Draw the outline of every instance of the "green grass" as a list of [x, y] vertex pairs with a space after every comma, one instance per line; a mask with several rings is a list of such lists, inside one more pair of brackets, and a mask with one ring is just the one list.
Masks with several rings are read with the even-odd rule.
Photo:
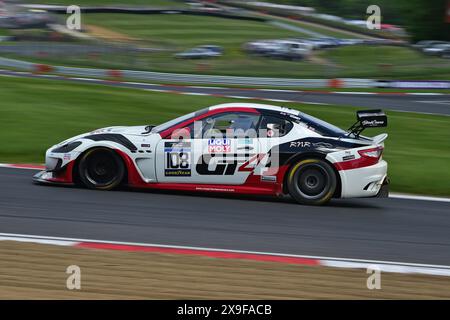
[[300, 33], [276, 27], [263, 22], [204, 16], [196, 16], [179, 14], [167, 15], [144, 15], [122, 14], [84, 14], [84, 23], [97, 25], [141, 39], [161, 42], [173, 45], [178, 48], [185, 49], [193, 46], [205, 44], [214, 44], [223, 46], [227, 49], [235, 50], [247, 41], [259, 39], [268, 39], [282, 37], [303, 36]]
[[0, 36], [8, 36], [10, 33], [8, 29], [6, 29], [0, 28]]
[[[0, 162], [43, 162], [45, 150], [50, 146], [71, 136], [105, 126], [122, 125], [157, 124], [185, 113], [222, 102], [244, 101], [212, 97], [185, 96], [95, 85], [88, 85], [36, 79], [22, 79], [10, 77], [0, 77], [0, 96], [2, 103], [0, 110], [1, 123], [0, 128]], [[450, 160], [450, 117], [412, 114], [389, 111], [388, 115], [389, 119], [389, 127], [381, 130], [366, 130], [366, 135], [373, 135], [386, 131], [390, 135], [386, 143], [385, 159], [389, 162], [389, 173], [392, 179], [392, 191], [450, 196], [450, 171], [448, 167]], [[283, 104], [298, 109], [345, 128], [354, 121], [357, 108], [294, 104]]]
[[267, 16], [271, 18], [269, 19], [292, 25], [297, 25], [301, 27], [328, 37], [343, 38], [361, 38], [365, 37], [356, 33], [351, 34], [347, 32], [338, 29], [330, 28], [323, 26], [319, 24], [308, 23], [298, 20], [291, 19], [270, 15], [262, 14], [262, 16]]
[[410, 49], [406, 47], [386, 46], [350, 46], [341, 48], [334, 50], [324, 51], [320, 56], [336, 64], [336, 68], [341, 70], [337, 71], [347, 77], [366, 77], [369, 75], [375, 78], [390, 78], [392, 77], [399, 78], [430, 77], [430, 75], [441, 76], [448, 79], [450, 76], [450, 60], [434, 57], [428, 57], [415, 50]]

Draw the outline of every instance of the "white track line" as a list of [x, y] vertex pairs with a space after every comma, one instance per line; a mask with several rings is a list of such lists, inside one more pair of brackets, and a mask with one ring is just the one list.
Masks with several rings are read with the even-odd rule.
[[255, 99], [255, 97], [240, 96], [234, 95], [227, 95], [225, 96], [229, 98], [240, 99]]
[[208, 96], [211, 94], [205, 93], [189, 92], [182, 92], [180, 93], [186, 95], [201, 96]]
[[127, 81], [125, 82], [121, 82], [121, 83], [133, 85], [139, 85], [154, 86], [161, 86], [161, 85], [150, 83], [133, 82], [132, 82]]
[[354, 91], [356, 92], [339, 91], [334, 91], [330, 93], [340, 94], [344, 94], [361, 95], [370, 95], [377, 94], [377, 92], [362, 92]]
[[20, 165], [10, 164], [0, 163], [0, 167], [5, 168], [15, 169], [32, 170], [42, 170], [42, 168], [37, 168], [31, 165], [29, 166], [24, 165]]
[[405, 94], [413, 95], [417, 95], [421, 96], [419, 95], [432, 96], [437, 96], [444, 95], [444, 93], [437, 93], [421, 92], [423, 93], [419, 92], [415, 93], [410, 92]]
[[87, 78], [73, 77], [71, 77], [67, 79], [82, 81], [98, 82], [102, 82], [106, 81], [103, 79]]
[[218, 87], [211, 86], [188, 86], [189, 88], [200, 89], [236, 89], [234, 88], [223, 87], [217, 86]]
[[432, 201], [443, 202], [450, 202], [450, 198], [440, 197], [436, 197], [421, 195], [406, 194], [398, 193], [390, 193], [389, 196], [389, 198], [405, 199], [414, 200]]
[[374, 260], [352, 259], [289, 254], [255, 251], [239, 250], [221, 249], [204, 247], [186, 246], [168, 245], [145, 243], [124, 242], [73, 238], [54, 237], [20, 234], [0, 233], [0, 241], [6, 241], [31, 242], [43, 244], [59, 245], [66, 246], [75, 246], [81, 243], [88, 243], [107, 244], [131, 246], [167, 248], [201, 251], [248, 254], [252, 255], [271, 256], [297, 258], [317, 261], [319, 265], [328, 267], [347, 268], [376, 268], [383, 272], [406, 273], [413, 273], [446, 276], [450, 276], [450, 266], [428, 264], [408, 263]]
[[281, 89], [271, 89], [257, 88], [259, 89], [254, 89], [258, 91], [274, 92], [295, 93], [300, 93], [304, 91], [295, 90]]
[[282, 102], [287, 103], [294, 102], [296, 101], [282, 99], [278, 99], [264, 98], [259, 98], [262, 100], [276, 102], [280, 102], [284, 103]]

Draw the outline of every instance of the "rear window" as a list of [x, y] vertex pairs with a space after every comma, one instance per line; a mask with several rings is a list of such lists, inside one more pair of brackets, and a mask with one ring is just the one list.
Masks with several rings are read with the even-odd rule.
[[325, 136], [336, 137], [344, 137], [347, 133], [346, 131], [338, 127], [320, 119], [314, 117], [310, 115], [300, 112], [299, 117], [301, 122], [305, 124], [312, 130], [320, 134]]

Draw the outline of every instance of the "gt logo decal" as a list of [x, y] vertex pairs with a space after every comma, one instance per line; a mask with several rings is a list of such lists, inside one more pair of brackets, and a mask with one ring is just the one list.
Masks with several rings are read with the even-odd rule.
[[244, 163], [238, 167], [238, 162], [235, 158], [231, 162], [223, 163], [217, 163], [214, 169], [210, 169], [210, 161], [212, 157], [207, 155], [203, 155], [196, 166], [196, 170], [199, 175], [233, 175], [237, 172], [253, 172], [255, 168], [260, 162], [264, 158], [264, 154], [257, 154]]
[[235, 160], [229, 163], [224, 163], [216, 164], [215, 168], [210, 170], [210, 161], [212, 157], [207, 155], [203, 155], [199, 160], [199, 162], [196, 166], [196, 170], [199, 175], [233, 175], [236, 169], [237, 165], [237, 161]]
[[[264, 158], [265, 154], [257, 154], [251, 158], [246, 162], [239, 167], [238, 171], [244, 171], [253, 172], [253, 171], [263, 158]], [[253, 163], [254, 161], [256, 165], [252, 166], [248, 166]]]

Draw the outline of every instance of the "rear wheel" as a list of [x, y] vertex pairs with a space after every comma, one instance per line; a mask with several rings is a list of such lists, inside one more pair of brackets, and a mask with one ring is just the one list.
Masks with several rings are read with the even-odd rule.
[[119, 155], [112, 150], [107, 148], [98, 148], [87, 151], [82, 157], [79, 162], [78, 168], [79, 180], [89, 189], [110, 190], [120, 185], [125, 175], [125, 167], [123, 162]]
[[289, 194], [298, 202], [302, 204], [315, 205], [321, 205], [327, 203], [332, 197], [336, 189], [337, 183], [336, 175], [332, 167], [325, 161], [318, 159], [304, 159], [295, 164], [288, 173], [287, 184]]

